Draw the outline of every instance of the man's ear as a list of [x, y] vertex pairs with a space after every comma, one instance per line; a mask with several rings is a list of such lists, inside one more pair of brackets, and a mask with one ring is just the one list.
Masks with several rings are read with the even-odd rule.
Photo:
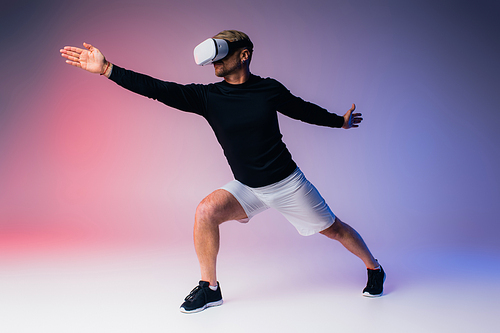
[[248, 61], [250, 54], [249, 50], [247, 49], [243, 49], [240, 54], [240, 60], [241, 62], [245, 62]]

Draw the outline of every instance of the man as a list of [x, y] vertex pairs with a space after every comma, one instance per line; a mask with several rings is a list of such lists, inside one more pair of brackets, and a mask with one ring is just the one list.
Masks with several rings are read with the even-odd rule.
[[220, 82], [206, 85], [196, 84], [184, 85], [162, 81], [121, 68], [108, 62], [100, 51], [91, 45], [84, 43], [85, 49], [67, 46], [60, 50], [67, 63], [94, 73], [100, 73], [123, 87], [181, 110], [201, 115], [208, 121], [223, 149], [234, 176], [235, 180], [216, 190], [203, 199], [196, 210], [194, 229], [194, 243], [201, 270], [201, 280], [186, 298], [180, 309], [185, 313], [199, 312], [209, 307], [222, 304], [222, 295], [216, 275], [216, 260], [219, 248], [219, 225], [230, 220], [248, 222], [253, 216], [271, 207], [281, 212], [297, 229], [302, 236], [320, 233], [339, 242], [364, 262], [368, 271], [368, 282], [363, 292], [363, 296], [376, 297], [382, 295], [385, 273], [358, 233], [335, 216], [314, 186], [308, 181], [292, 159], [282, 139], [278, 124], [277, 111], [290, 117], [313, 124], [347, 129], [357, 127], [362, 120], [360, 113], [354, 113], [355, 104], [342, 116], [331, 113], [320, 107], [294, 96], [275, 79], [264, 79], [250, 73], [249, 67], [253, 51], [253, 44], [245, 33], [226, 29], [204, 44], [217, 54], [222, 46], [227, 47], [222, 59], [213, 60], [215, 75], [224, 79]]

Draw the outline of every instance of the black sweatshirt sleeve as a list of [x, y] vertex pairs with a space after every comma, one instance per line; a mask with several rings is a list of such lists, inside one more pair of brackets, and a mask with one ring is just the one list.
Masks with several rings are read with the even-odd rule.
[[124, 69], [113, 64], [112, 72], [109, 78], [119, 85], [127, 89], [136, 93], [161, 102], [169, 106], [183, 111], [195, 113], [201, 115], [205, 115], [206, 103], [206, 86], [198, 84], [183, 85], [172, 82], [158, 80], [149, 76]]
[[279, 112], [291, 118], [303, 121], [310, 124], [339, 128], [343, 126], [344, 122], [344, 118], [334, 113], [331, 113], [317, 105], [304, 100], [291, 94], [284, 86], [280, 84], [280, 101], [277, 108]]
[[344, 121], [344, 117], [331, 113], [315, 104], [305, 101], [298, 97], [293, 96], [294, 98], [287, 103], [281, 106], [278, 111], [283, 114], [291, 118], [303, 121], [310, 124], [339, 128], [343, 127]]

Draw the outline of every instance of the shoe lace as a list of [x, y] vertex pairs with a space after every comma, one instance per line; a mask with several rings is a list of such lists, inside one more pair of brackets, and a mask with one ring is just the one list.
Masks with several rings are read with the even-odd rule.
[[197, 286], [186, 296], [185, 301], [190, 301], [194, 299], [197, 293], [201, 290], [203, 289], [199, 286]]

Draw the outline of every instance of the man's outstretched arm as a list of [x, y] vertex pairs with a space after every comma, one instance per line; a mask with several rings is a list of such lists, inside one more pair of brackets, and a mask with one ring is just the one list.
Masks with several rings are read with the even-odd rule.
[[98, 73], [107, 77], [109, 77], [111, 73], [112, 68], [112, 64], [107, 61], [102, 53], [98, 49], [87, 43], [82, 43], [85, 49], [77, 48], [79, 47], [66, 46], [62, 49], [60, 49], [61, 56], [67, 59], [66, 63], [83, 69], [89, 72], [94, 73]]
[[183, 85], [172, 82], [162, 81], [149, 76], [131, 71], [114, 65], [107, 61], [100, 50], [87, 43], [83, 43], [84, 49], [70, 46], [66, 46], [60, 50], [61, 56], [65, 58], [67, 63], [71, 65], [85, 70], [91, 73], [97, 73], [105, 76], [124, 88], [136, 93], [159, 101], [167, 105], [177, 109], [202, 115], [205, 108], [205, 88], [201, 85]]
[[293, 99], [279, 108], [279, 112], [292, 118], [303, 121], [307, 123], [324, 126], [347, 129], [359, 127], [359, 125], [363, 119], [360, 113], [352, 113], [355, 109], [355, 104], [352, 104], [352, 106], [343, 116], [331, 113], [315, 104], [305, 101], [300, 98], [290, 95]]

